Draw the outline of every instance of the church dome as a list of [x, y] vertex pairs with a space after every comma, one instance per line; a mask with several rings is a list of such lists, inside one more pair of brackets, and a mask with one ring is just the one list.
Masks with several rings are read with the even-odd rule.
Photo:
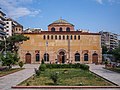
[[50, 24], [50, 25], [53, 24], [69, 24], [73, 26], [74, 26], [74, 25], [65, 20], [60, 18], [61, 19], [57, 20]]

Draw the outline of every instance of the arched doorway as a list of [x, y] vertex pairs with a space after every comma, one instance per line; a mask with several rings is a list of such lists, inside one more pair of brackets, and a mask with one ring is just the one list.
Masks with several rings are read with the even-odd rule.
[[65, 63], [65, 54], [62, 50], [61, 52], [59, 52], [58, 58], [58, 62], [61, 63]]
[[92, 56], [92, 63], [98, 63], [98, 54], [96, 53], [95, 52]]
[[26, 58], [25, 63], [31, 63], [31, 54], [29, 53], [28, 52], [25, 56], [25, 60]]

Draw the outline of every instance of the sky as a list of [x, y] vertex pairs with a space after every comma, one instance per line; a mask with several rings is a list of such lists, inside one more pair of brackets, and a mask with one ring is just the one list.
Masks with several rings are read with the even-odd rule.
[[80, 29], [85, 29], [90, 31], [91, 32], [97, 32], [101, 31], [101, 30], [110, 32], [120, 34], [120, 0], [0, 0], [0, 7], [5, 14], [6, 12], [6, 16], [12, 18], [18, 22], [23, 25], [24, 29], [27, 28], [42, 28], [43, 30], [47, 30], [47, 26], [53, 22], [61, 18], [66, 20], [71, 23], [75, 25], [75, 30]]

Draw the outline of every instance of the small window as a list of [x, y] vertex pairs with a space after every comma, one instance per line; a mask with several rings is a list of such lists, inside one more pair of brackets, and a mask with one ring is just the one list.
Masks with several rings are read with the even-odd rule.
[[18, 30], [21, 31], [21, 29]]
[[62, 28], [60, 26], [59, 31], [62, 31]]
[[77, 53], [75, 55], [75, 61], [80, 61], [80, 55], [81, 54]]
[[9, 22], [6, 22], [6, 24], [9, 24]]
[[6, 26], [6, 28], [9, 28], [9, 26]]
[[69, 33], [70, 29], [69, 26], [68, 28], [67, 26], [66, 31], [68, 31]]
[[78, 37], [78, 40], [80, 40], [80, 34]]
[[76, 35], [74, 35], [74, 40], [76, 40]]
[[55, 31], [55, 28], [53, 27], [52, 26], [51, 31]]
[[45, 34], [43, 37], [44, 41], [46, 38]]
[[53, 39], [53, 35], [51, 35], [51, 39]]
[[57, 35], [55, 35], [55, 39], [57, 40]]
[[63, 40], [65, 40], [65, 36], [63, 34]]
[[61, 40], [61, 36], [59, 34], [59, 40]]
[[88, 54], [86, 52], [84, 55], [84, 61], [88, 61]]
[[72, 34], [71, 36], [71, 41], [72, 39]]
[[69, 37], [67, 34], [67, 39], [68, 41]]
[[44, 54], [44, 59], [45, 61], [49, 61], [49, 54], [47, 53]]
[[49, 39], [49, 34], [47, 37], [48, 41]]
[[40, 61], [40, 57], [39, 53], [37, 54], [36, 55], [36, 62], [39, 61]]

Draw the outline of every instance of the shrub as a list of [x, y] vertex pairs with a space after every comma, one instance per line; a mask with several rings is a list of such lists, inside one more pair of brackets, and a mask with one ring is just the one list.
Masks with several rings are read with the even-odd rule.
[[52, 80], [56, 86], [58, 79], [58, 73], [55, 72], [50, 75], [50, 79], [52, 79]]
[[44, 64], [44, 59], [42, 59], [41, 64]]
[[48, 69], [55, 68], [79, 68], [85, 70], [89, 70], [89, 66], [84, 64], [76, 63], [78, 64], [46, 64], [46, 68], [50, 68]]
[[45, 64], [41, 64], [39, 67], [40, 72], [41, 71], [45, 71], [46, 67], [46, 65]]
[[19, 64], [20, 68], [22, 68], [24, 64], [21, 60], [18, 64]]
[[36, 76], [40, 76], [40, 72], [41, 73], [39, 69], [38, 71], [35, 67], [34, 71], [35, 69], [35, 74]]

